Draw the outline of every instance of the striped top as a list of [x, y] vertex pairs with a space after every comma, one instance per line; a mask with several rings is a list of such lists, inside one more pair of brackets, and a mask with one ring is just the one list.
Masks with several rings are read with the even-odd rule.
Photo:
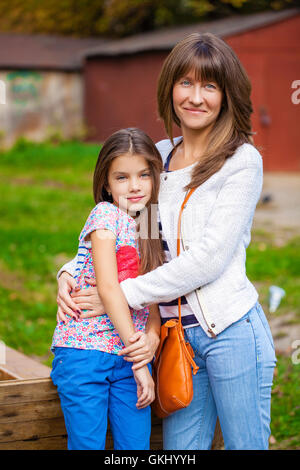
[[[181, 296], [181, 314], [182, 324], [183, 328], [187, 328], [197, 326], [199, 325], [199, 323], [187, 301], [185, 296]], [[163, 302], [159, 303], [159, 307], [161, 319], [162, 324], [171, 318], [178, 317], [178, 299], [168, 302]], [[170, 253], [167, 242], [162, 231], [162, 226], [161, 224], [159, 210], [158, 211], [158, 221], [159, 229], [162, 239], [163, 246], [165, 255], [165, 263], [168, 263], [172, 259]], [[169, 164], [172, 156], [173, 151], [171, 151], [168, 156], [166, 161], [164, 167], [165, 172], [170, 172], [169, 168]]]

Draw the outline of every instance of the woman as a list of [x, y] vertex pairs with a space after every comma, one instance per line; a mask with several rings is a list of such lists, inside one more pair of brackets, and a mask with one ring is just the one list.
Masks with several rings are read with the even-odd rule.
[[[255, 288], [247, 279], [245, 269], [246, 249], [250, 241], [250, 232], [254, 213], [262, 188], [262, 159], [253, 144], [250, 117], [252, 110], [250, 98], [251, 87], [247, 76], [237, 57], [227, 44], [213, 35], [195, 33], [178, 43], [168, 56], [163, 66], [158, 85], [158, 108], [169, 138], [157, 144], [166, 170], [161, 176], [159, 211], [167, 263], [142, 276], [122, 282], [121, 286], [129, 305], [134, 308], [159, 303], [162, 321], [177, 315], [177, 297], [182, 296], [182, 318], [186, 336], [195, 352], [195, 360], [201, 370], [193, 377], [194, 397], [190, 406], [166, 418], [163, 423], [164, 449], [210, 449], [218, 415], [226, 449], [267, 449], [270, 430], [270, 404], [273, 373], [276, 361], [272, 337]], [[101, 313], [101, 305], [93, 289], [89, 289], [89, 297], [80, 292], [70, 297], [69, 293], [74, 284], [69, 275], [65, 272], [59, 279], [58, 305], [60, 317], [81, 307], [90, 309], [92, 315]], [[124, 350], [128, 360], [144, 362], [153, 356], [158, 341], [154, 331], [150, 330], [134, 345]], [[177, 221], [180, 207], [188, 188], [197, 188], [189, 200], [183, 218], [184, 251], [176, 257]], [[180, 127], [183, 136], [173, 139], [172, 128], [173, 122]], [[61, 269], [72, 274], [72, 264]]]

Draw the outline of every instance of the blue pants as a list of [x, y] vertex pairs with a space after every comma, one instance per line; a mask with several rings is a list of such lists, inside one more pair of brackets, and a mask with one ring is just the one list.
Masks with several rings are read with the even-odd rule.
[[150, 446], [151, 420], [151, 410], [150, 406], [143, 409], [136, 409], [137, 395], [137, 387], [131, 368], [132, 364], [125, 361], [122, 357], [96, 350], [84, 350], [64, 347], [56, 347], [51, 377], [57, 388], [65, 421], [68, 438], [68, 450], [101, 450], [105, 449], [107, 426], [107, 417], [109, 420], [114, 442], [114, 449], [123, 450], [148, 450]]
[[193, 376], [194, 396], [190, 405], [163, 420], [164, 449], [173, 450], [192, 450], [211, 449], [217, 415], [219, 419], [224, 439], [225, 449], [242, 449], [263, 450], [268, 448], [268, 440], [270, 432], [270, 412], [271, 390], [274, 368], [276, 361], [272, 336], [264, 312], [258, 302], [246, 315], [219, 334], [216, 339], [209, 338], [200, 327], [185, 329], [186, 338], [190, 341], [195, 353], [195, 360], [200, 369], [197, 374]]

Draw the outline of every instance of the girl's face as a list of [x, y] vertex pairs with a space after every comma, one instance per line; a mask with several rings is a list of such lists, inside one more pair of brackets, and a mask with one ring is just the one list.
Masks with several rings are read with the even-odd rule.
[[142, 155], [127, 153], [115, 158], [111, 163], [108, 174], [108, 185], [106, 190], [111, 193], [113, 199], [113, 203], [119, 207], [122, 210], [130, 214], [135, 215], [136, 211], [141, 211], [150, 200], [152, 192], [152, 178], [150, 168], [148, 162]]
[[195, 75], [194, 71], [189, 71], [186, 75], [176, 82], [173, 88], [173, 104], [174, 110], [181, 124], [182, 128], [197, 130], [201, 130], [212, 127], [216, 121], [220, 112], [222, 103], [223, 93], [215, 82], [201, 82], [195, 79]]

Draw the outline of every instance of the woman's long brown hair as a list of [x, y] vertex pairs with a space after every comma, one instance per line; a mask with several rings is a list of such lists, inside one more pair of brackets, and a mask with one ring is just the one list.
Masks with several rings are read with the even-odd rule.
[[194, 187], [198, 187], [215, 173], [220, 170], [227, 158], [231, 157], [239, 146], [244, 143], [253, 143], [250, 117], [253, 110], [250, 97], [251, 85], [247, 75], [239, 60], [233, 51], [224, 41], [210, 33], [193, 33], [177, 44], [168, 56], [163, 65], [159, 79], [157, 94], [159, 115], [163, 119], [168, 136], [173, 144], [173, 123], [180, 127], [180, 122], [174, 111], [172, 97], [174, 84], [190, 71], [194, 71], [196, 78], [201, 81], [215, 81], [222, 91], [223, 97], [222, 106], [217, 120], [210, 134], [205, 152], [201, 156], [198, 163], [193, 170], [191, 182], [186, 186], [186, 190]]
[[160, 174], [163, 169], [162, 160], [159, 152], [149, 136], [139, 129], [135, 128], [128, 128], [117, 131], [108, 138], [103, 145], [99, 154], [94, 173], [93, 184], [94, 199], [96, 204], [103, 201], [113, 202], [111, 197], [106, 190], [108, 182], [108, 175], [111, 164], [114, 159], [125, 154], [138, 155], [143, 156], [149, 165], [152, 179], [152, 192], [151, 197], [145, 208], [140, 214], [137, 229], [140, 235], [138, 240], [141, 259], [139, 273], [143, 274], [150, 271], [163, 264], [164, 260], [164, 253], [160, 234], [158, 229], [157, 210], [158, 195], [160, 182]]

